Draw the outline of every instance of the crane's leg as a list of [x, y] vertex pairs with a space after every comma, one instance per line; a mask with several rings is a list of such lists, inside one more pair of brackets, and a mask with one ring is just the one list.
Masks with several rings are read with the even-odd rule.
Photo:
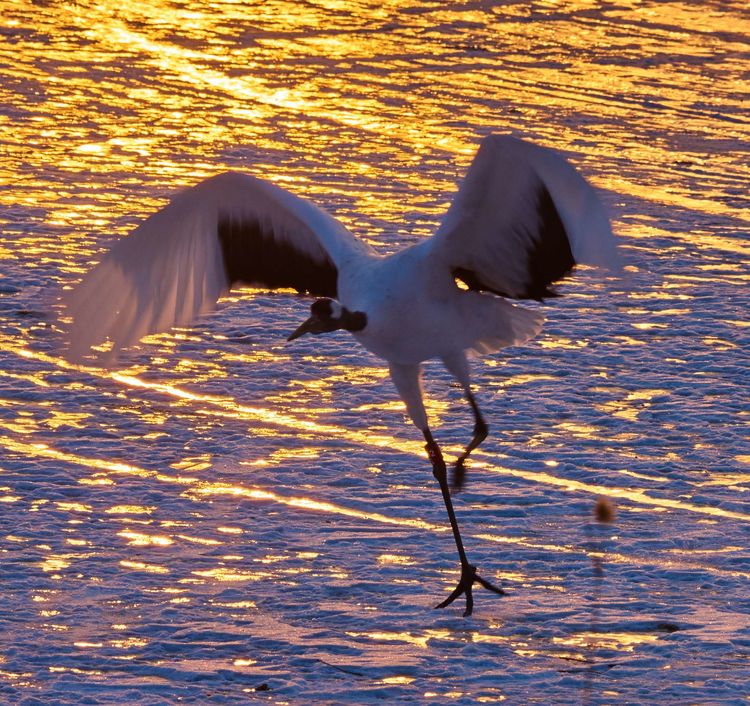
[[[455, 590], [435, 608], [445, 608], [464, 593], [466, 597], [465, 617], [471, 615], [473, 608], [472, 586], [477, 583], [498, 594], [504, 595], [504, 591], [479, 576], [475, 566], [469, 563], [466, 555], [453, 506], [447, 479], [446, 465], [439, 447], [429, 429], [422, 398], [420, 374], [421, 370], [419, 365], [410, 365], [390, 364], [390, 371], [392, 379], [406, 405], [408, 413], [414, 423], [422, 432], [427, 443], [426, 449], [433, 467], [433, 474], [438, 481], [449, 518], [461, 565], [461, 577]], [[473, 448], [481, 442], [480, 438]]]
[[474, 414], [475, 422], [472, 439], [461, 456], [457, 460], [454, 466], [451, 485], [454, 492], [458, 492], [462, 489], [466, 473], [465, 462], [473, 450], [477, 448], [486, 438], [488, 434], [488, 427], [482, 415], [474, 396], [468, 388], [464, 392]]
[[474, 583], [478, 583], [487, 589], [501, 595], [505, 595], [504, 591], [479, 576], [476, 567], [469, 563], [463, 544], [456, 517], [447, 480], [446, 466], [440, 448], [433, 438], [429, 428], [425, 427], [423, 433], [427, 443], [426, 449], [432, 464], [434, 477], [438, 480], [452, 529], [461, 564], [461, 577], [457, 586], [451, 594], [435, 608], [442, 608], [449, 605], [464, 593], [466, 598], [466, 609], [464, 613], [465, 617], [471, 615], [473, 610], [473, 601], [472, 588]]
[[470, 380], [469, 369], [465, 354], [461, 353], [450, 357], [444, 357], [443, 362], [447, 369], [456, 379], [463, 388], [465, 396], [471, 407], [475, 421], [472, 438], [465, 450], [457, 460], [454, 466], [451, 482], [451, 488], [454, 493], [460, 491], [464, 482], [466, 473], [465, 462], [471, 453], [486, 439], [489, 430], [470, 387]]

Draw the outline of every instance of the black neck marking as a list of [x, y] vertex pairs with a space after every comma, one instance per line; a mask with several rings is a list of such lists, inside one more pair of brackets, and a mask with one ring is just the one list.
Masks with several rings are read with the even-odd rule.
[[343, 329], [352, 332], [357, 332], [363, 330], [367, 324], [367, 315], [363, 312], [356, 311], [352, 312], [343, 307], [340, 319]]

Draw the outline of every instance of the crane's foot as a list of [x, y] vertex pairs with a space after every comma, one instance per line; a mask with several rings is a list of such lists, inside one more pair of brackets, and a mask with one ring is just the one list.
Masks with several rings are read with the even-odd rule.
[[473, 609], [473, 601], [472, 588], [474, 583], [478, 583], [485, 588], [499, 595], [508, 595], [500, 588], [495, 586], [478, 575], [476, 567], [469, 564], [462, 564], [461, 577], [457, 586], [451, 594], [443, 601], [434, 608], [445, 608], [463, 594], [465, 594], [466, 600], [466, 608], [464, 613], [464, 617], [471, 616]]
[[465, 458], [459, 458], [453, 467], [451, 481], [451, 493], [457, 493], [461, 491], [463, 487], [466, 473], [465, 462]]

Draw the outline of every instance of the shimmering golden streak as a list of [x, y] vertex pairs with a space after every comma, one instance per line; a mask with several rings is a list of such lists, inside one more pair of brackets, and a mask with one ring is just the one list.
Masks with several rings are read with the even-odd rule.
[[[290, 416], [260, 407], [252, 407], [238, 404], [230, 398], [203, 395], [195, 393], [164, 383], [149, 382], [133, 376], [120, 373], [104, 374], [107, 376], [130, 387], [140, 387], [156, 391], [180, 399], [204, 403], [239, 414], [248, 419], [329, 435], [346, 435], [346, 428], [330, 425], [322, 425], [312, 421]], [[384, 439], [383, 445], [389, 444], [391, 439]]]
[[0, 436], [0, 445], [10, 450], [34, 456], [39, 456], [68, 462], [78, 465], [113, 472], [139, 475], [148, 477], [158, 475], [153, 471], [149, 471], [129, 464], [101, 459], [85, 457], [57, 450], [43, 443], [25, 443], [6, 436]]
[[741, 513], [708, 506], [698, 505], [683, 501], [651, 497], [643, 490], [591, 484], [569, 479], [561, 478], [542, 472], [520, 470], [482, 464], [483, 468], [490, 472], [521, 478], [535, 483], [559, 487], [570, 492], [580, 492], [614, 498], [621, 498], [639, 504], [703, 514], [711, 516], [750, 522], [750, 514]]
[[[347, 507], [303, 497], [289, 497], [256, 487], [248, 487], [235, 485], [206, 483], [193, 479], [193, 483], [200, 486], [189, 491], [197, 495], [233, 495], [274, 502], [303, 509], [360, 518], [382, 523], [414, 527], [440, 532], [446, 531], [446, 527], [435, 525], [418, 519], [389, 517], [378, 513], [365, 512]], [[19, 453], [65, 461], [82, 466], [106, 471], [158, 478], [160, 474], [133, 465], [82, 456], [56, 450], [42, 443], [26, 443], [0, 436], [0, 445]], [[125, 532], [121, 536], [134, 540], [146, 538], [148, 536]]]
[[127, 560], [123, 560], [118, 563], [124, 568], [131, 569], [138, 571], [141, 571], [149, 573], [165, 574], [170, 572], [168, 568], [158, 565], [141, 562]]
[[425, 631], [423, 635], [417, 635], [407, 632], [346, 632], [348, 636], [356, 638], [367, 638], [374, 641], [395, 642], [402, 642], [411, 644], [426, 650], [428, 646], [428, 642], [432, 639], [446, 640], [452, 637], [451, 631], [445, 630], [430, 629]]
[[360, 518], [384, 524], [389, 524], [412, 527], [439, 532], [445, 531], [449, 528], [432, 524], [419, 519], [390, 517], [379, 513], [368, 512], [305, 497], [283, 496], [271, 491], [259, 488], [225, 484], [206, 484], [199, 488], [189, 491], [197, 495], [229, 495], [247, 497], [256, 500], [266, 500], [302, 509]]
[[[740, 255], [750, 256], [750, 243], [735, 238], [692, 230], [687, 231], [683, 233], [679, 231], [667, 231], [649, 225], [639, 220], [631, 224], [620, 224], [618, 230], [620, 234], [628, 238], [641, 239], [647, 240], [656, 237], [662, 236], [674, 240], [679, 240], [689, 243], [691, 247], [706, 248], [716, 250], [722, 250]], [[688, 299], [688, 296], [668, 295], [658, 292], [652, 292], [641, 296], [641, 298]], [[743, 220], [750, 221], [750, 212]], [[618, 181], [614, 186], [619, 190], [620, 182]], [[644, 194], [634, 194], [639, 197]], [[733, 213], [724, 215], [737, 215]]]
[[[653, 555], [645, 556], [633, 555], [629, 556], [613, 551], [608, 551], [597, 554], [606, 561], [611, 563], [634, 566], [657, 566], [711, 572], [742, 579], [750, 580], [750, 573], [728, 569], [715, 567], [674, 557], [679, 551], [669, 549], [669, 558]], [[581, 554], [585, 551], [581, 546], [573, 545], [553, 545], [527, 541], [524, 537], [519, 538], [505, 537], [487, 534], [475, 534], [472, 538], [479, 539], [498, 544], [510, 544], [521, 547], [566, 554]], [[517, 581], [521, 579], [505, 572], [501, 572], [500, 576], [506, 580]], [[594, 552], [588, 551], [589, 556], [595, 556]]]
[[[415, 528], [436, 532], [447, 532], [447, 527], [430, 523], [419, 519], [390, 517], [379, 513], [367, 512], [327, 502], [301, 497], [288, 497], [262, 488], [223, 484], [201, 483], [199, 488], [186, 491], [198, 495], [231, 495], [278, 503], [305, 510], [354, 517], [384, 524]], [[5, 445], [17, 451], [39, 452], [43, 456], [57, 458], [89, 467], [99, 468], [110, 466], [119, 472], [123, 464], [109, 462], [98, 459], [88, 459], [56, 451], [42, 444], [24, 444], [11, 440], [11, 445], [6, 445], [6, 439], [0, 436], [0, 445]], [[557, 545], [530, 541], [523, 537], [517, 538], [480, 533], [471, 536], [477, 539], [555, 553], [575, 554], [582, 552], [581, 548], [575, 545]], [[750, 580], [750, 573], [727, 570], [669, 558], [662, 561], [664, 565], [716, 572]], [[607, 552], [606, 560], [620, 564], [653, 565], [654, 557], [630, 557], [613, 552]], [[151, 536], [127, 530], [119, 534], [133, 543], [167, 545], [171, 540], [153, 535], [155, 541], [151, 541]], [[109, 508], [108, 513], [143, 511], [148, 510], [135, 506]], [[130, 466], [125, 466], [139, 473], [151, 474], [159, 478], [157, 474]], [[518, 472], [513, 475], [537, 477], [535, 473]], [[611, 489], [600, 487], [601, 494], [608, 490], [610, 496], [616, 496]], [[137, 568], [134, 563], [120, 562], [125, 566]], [[143, 569], [159, 571], [162, 567]], [[219, 528], [225, 532], [231, 528]], [[572, 481], [576, 485], [586, 485]]]
[[[351, 431], [339, 426], [322, 424], [258, 407], [239, 405], [230, 398], [203, 395], [190, 392], [169, 384], [145, 381], [135, 376], [108, 372], [101, 369], [69, 363], [65, 360], [24, 349], [11, 348], [11, 351], [28, 358], [35, 358], [65, 368], [78, 370], [99, 377], [107, 377], [129, 386], [151, 389], [180, 399], [198, 402], [218, 408], [223, 415], [272, 424], [299, 432], [301, 430], [328, 436], [340, 436], [364, 446], [393, 449], [422, 456], [422, 445], [415, 442], [406, 442], [390, 436]], [[479, 451], [474, 454], [477, 459], [476, 465], [490, 472], [520, 478], [534, 483], [558, 487], [570, 492], [579, 492], [625, 499], [631, 502], [654, 507], [685, 511], [713, 516], [750, 522], [750, 514], [742, 513], [670, 499], [651, 497], [643, 490], [597, 485], [557, 477], [547, 473], [506, 468], [479, 461], [485, 454]], [[126, 464], [113, 463], [124, 472], [137, 472]], [[21, 443], [2, 436], [0, 444], [7, 438], [11, 443]], [[62, 453], [50, 450], [51, 455]]]
[[51, 387], [48, 382], [38, 375], [28, 374], [15, 374], [0, 370], [0, 377], [8, 377], [12, 379], [24, 380], [41, 387]]
[[[377, 103], [373, 102], [370, 114], [362, 114], [362, 106], [358, 106], [358, 113], [341, 108], [333, 111], [325, 102], [305, 94], [302, 89], [271, 89], [261, 80], [245, 74], [242, 78], [232, 78], [220, 71], [208, 68], [206, 64], [212, 62], [226, 63], [226, 56], [186, 49], [178, 45], [154, 41], [143, 35], [128, 29], [121, 23], [110, 18], [103, 18], [102, 22], [93, 24], [92, 28], [106, 44], [125, 46], [130, 50], [135, 46], [149, 56], [149, 61], [160, 69], [175, 74], [179, 79], [197, 86], [209, 86], [241, 100], [288, 110], [296, 114], [302, 112], [309, 117], [317, 117], [378, 134], [393, 133], [402, 134], [406, 128], [404, 124], [391, 121], [384, 117]], [[266, 117], [261, 110], [253, 111], [256, 118]], [[414, 128], [410, 130], [416, 135], [418, 129]]]
[[172, 539], [163, 535], [150, 535], [143, 533], [139, 533], [132, 530], [123, 530], [117, 533], [117, 535], [127, 540], [130, 545], [139, 547], [152, 546], [168, 546], [174, 543]]
[[[534, 654], [544, 654], [554, 657], [560, 657], [560, 654], [550, 650], [550, 646], [541, 640], [521, 641], [514, 637], [476, 632], [457, 634], [448, 630], [428, 629], [419, 634], [404, 632], [346, 632], [352, 638], [364, 638], [377, 642], [392, 642], [407, 643], [426, 650], [431, 640], [458, 640], [464, 643], [472, 642], [477, 643], [506, 644], [527, 647], [530, 641], [537, 648], [529, 651]], [[636, 645], [658, 641], [662, 635], [650, 633], [607, 633], [583, 632], [566, 637], [556, 637], [552, 639], [552, 645], [577, 646], [589, 646], [593, 643], [599, 647], [620, 648], [631, 653]]]
[[[413, 453], [421, 453], [422, 445], [415, 442], [400, 442], [390, 436], [374, 434], [370, 432], [355, 432], [344, 427], [328, 424], [322, 424], [303, 418], [277, 412], [267, 408], [242, 405], [230, 398], [204, 395], [193, 393], [169, 384], [145, 381], [135, 376], [101, 371], [103, 375], [131, 387], [140, 387], [156, 391], [180, 399], [204, 403], [222, 411], [201, 410], [204, 412], [239, 419], [254, 421], [290, 429], [297, 432], [304, 431], [329, 437], [339, 436], [370, 446], [381, 448], [393, 448], [395, 443], [403, 450]], [[88, 369], [87, 371], [97, 374], [97, 369]]]
[[250, 571], [232, 570], [225, 567], [219, 567], [214, 569], [194, 571], [190, 574], [204, 578], [214, 579], [220, 582], [233, 582], [256, 581], [271, 578], [272, 574], [270, 572]]
[[565, 637], [552, 637], [552, 643], [572, 647], [591, 647], [613, 649], [626, 652], [633, 652], [635, 647], [647, 643], [652, 643], [661, 639], [661, 635], [649, 633], [619, 633], [583, 632]]

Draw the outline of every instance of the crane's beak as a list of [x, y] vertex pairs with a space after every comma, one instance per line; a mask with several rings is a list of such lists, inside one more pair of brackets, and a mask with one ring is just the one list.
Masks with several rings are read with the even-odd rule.
[[325, 326], [324, 322], [319, 318], [315, 316], [311, 316], [298, 327], [292, 334], [288, 336], [287, 341], [288, 342], [298, 338], [308, 333], [317, 334], [328, 330]]

